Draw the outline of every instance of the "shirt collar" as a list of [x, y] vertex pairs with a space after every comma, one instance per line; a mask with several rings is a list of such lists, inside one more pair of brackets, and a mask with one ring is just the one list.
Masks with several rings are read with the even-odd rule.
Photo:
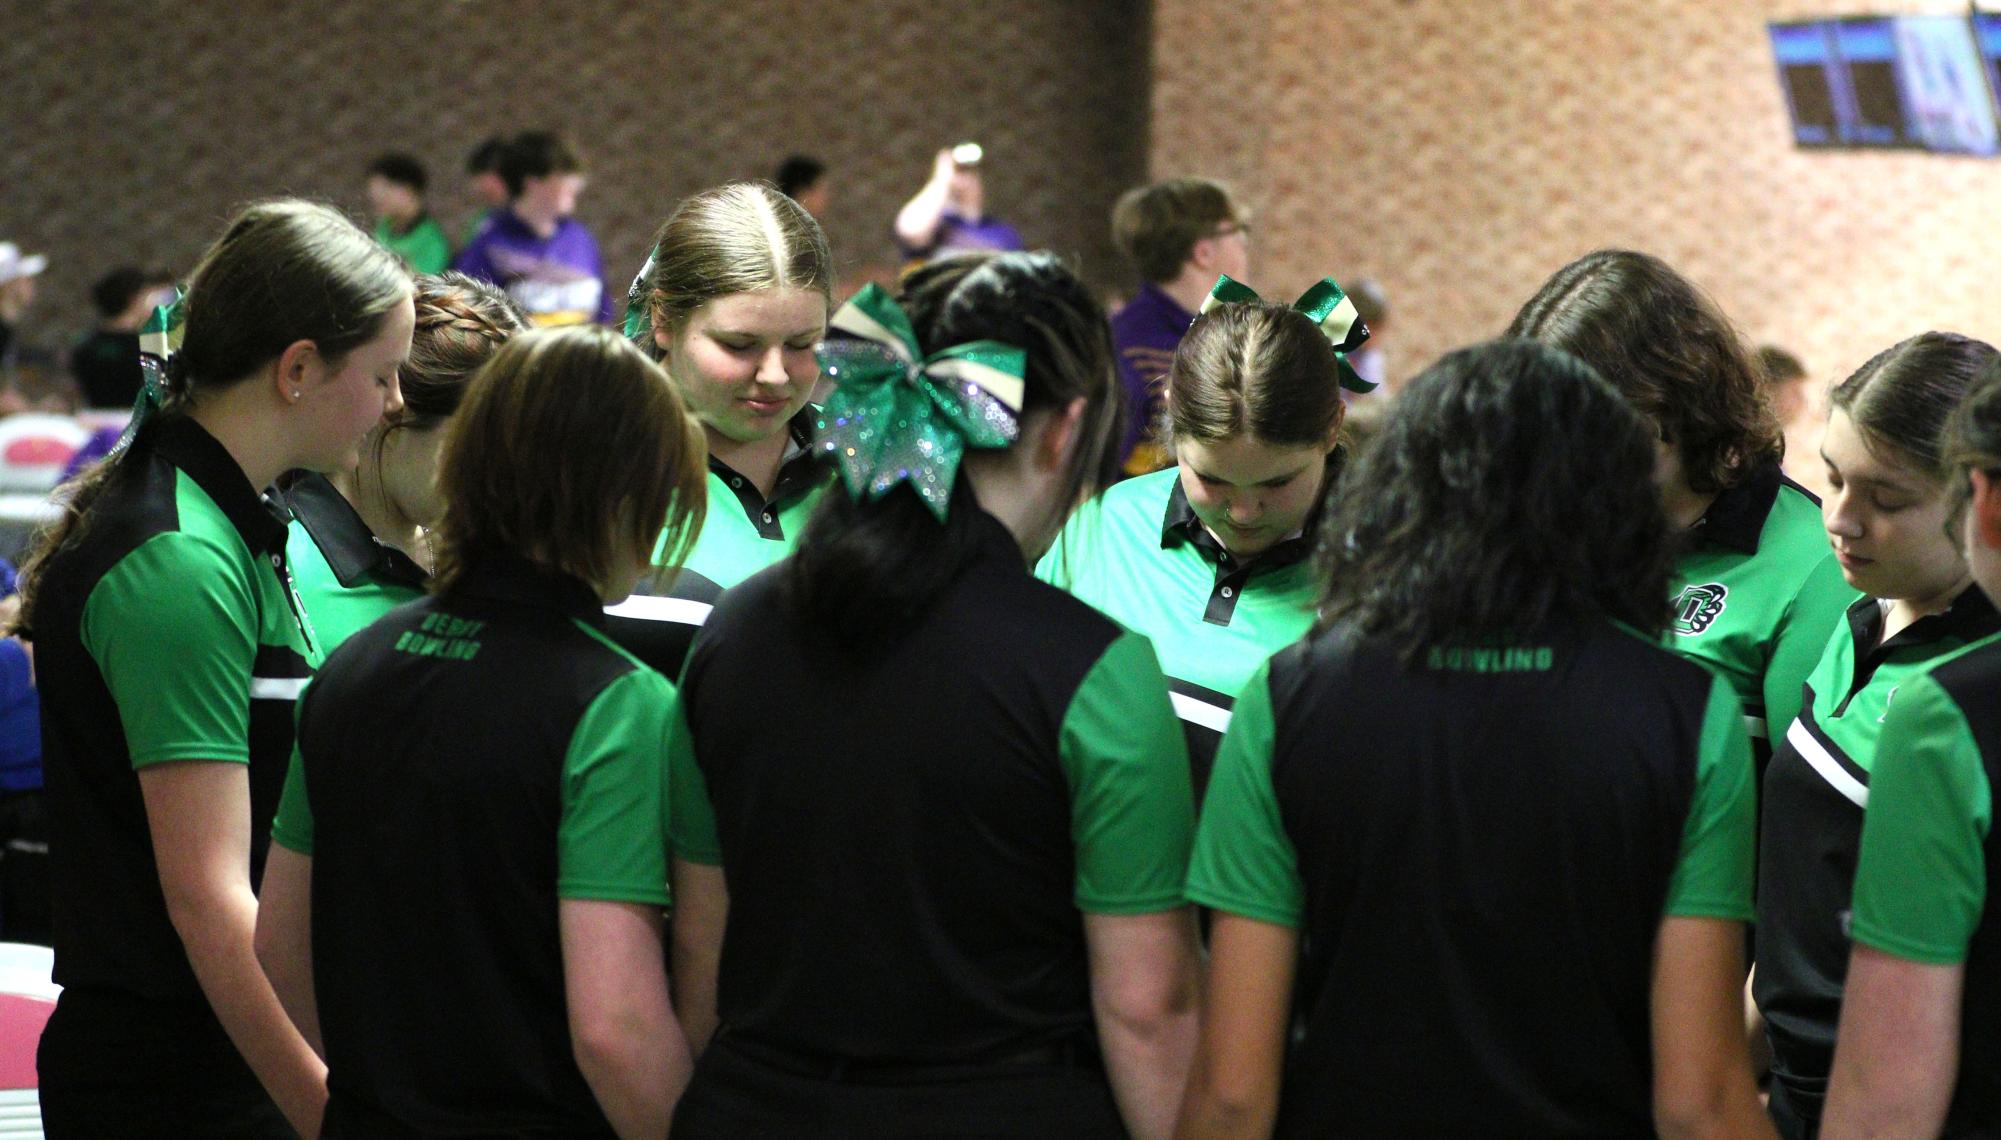
[[543, 566], [511, 553], [485, 555], [469, 563], [454, 582], [450, 592], [454, 595], [501, 602], [557, 611], [573, 618], [600, 626], [604, 624], [603, 602], [592, 587], [572, 575]]
[[810, 403], [787, 422], [787, 443], [771, 498], [767, 501], [761, 497], [753, 481], [711, 454], [708, 459], [709, 470], [731, 489], [748, 518], [754, 523], [759, 522], [766, 509], [774, 504], [786, 505], [807, 493], [825, 477], [826, 471], [810, 447], [820, 409]]
[[1717, 545], [1746, 554], [1756, 554], [1765, 523], [1777, 499], [1782, 481], [1781, 469], [1777, 461], [1769, 461], [1752, 470], [1743, 481], [1719, 494], [1695, 525], [1692, 537], [1696, 543]]
[[[1346, 459], [1346, 447], [1340, 447], [1329, 454], [1320, 495], [1297, 535], [1280, 541], [1255, 558], [1250, 565], [1253, 573], [1290, 566], [1304, 560], [1315, 549], [1321, 516]], [[1185, 542], [1202, 552], [1212, 563], [1222, 563], [1229, 553], [1199, 520], [1187, 498], [1177, 471], [1165, 509], [1160, 545], [1166, 549]]]
[[191, 416], [176, 414], [162, 417], [149, 432], [155, 452], [189, 476], [227, 517], [255, 556], [283, 552], [287, 536], [287, 524], [282, 509], [258, 494], [233, 456]]
[[1883, 643], [1877, 644], [1886, 616], [1880, 600], [1865, 596], [1850, 606], [1846, 615], [1858, 658], [1879, 658], [1903, 647], [1932, 643], [1949, 637], [1969, 643], [2001, 630], [2001, 613], [1977, 585], [1969, 585], [1944, 611], [1922, 617]]
[[430, 577], [410, 556], [378, 539], [344, 496], [327, 479], [317, 473], [297, 472], [283, 488], [283, 499], [293, 516], [302, 524], [343, 587], [354, 588], [376, 578], [421, 589]]

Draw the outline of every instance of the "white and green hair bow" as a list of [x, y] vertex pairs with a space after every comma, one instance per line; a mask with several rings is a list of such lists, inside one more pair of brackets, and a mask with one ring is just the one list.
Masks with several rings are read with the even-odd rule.
[[[1377, 385], [1366, 380], [1348, 363], [1347, 356], [1361, 347], [1371, 335], [1355, 305], [1334, 278], [1330, 276], [1321, 278], [1290, 306], [1313, 321], [1335, 347], [1339, 370], [1339, 386], [1360, 395], [1374, 391]], [[1255, 291], [1226, 275], [1221, 275], [1199, 311], [1205, 314], [1223, 304], [1258, 302], [1262, 299]]]
[[946, 519], [953, 486], [966, 448], [1004, 448], [1017, 438], [1025, 388], [1026, 355], [1021, 348], [986, 340], [955, 345], [924, 356], [908, 317], [887, 290], [871, 283], [836, 312], [829, 325], [833, 335], [820, 348], [821, 367], [836, 387], [819, 417], [817, 450], [835, 460], [849, 493], [858, 501], [876, 500], [900, 483], [908, 483], [941, 523]]

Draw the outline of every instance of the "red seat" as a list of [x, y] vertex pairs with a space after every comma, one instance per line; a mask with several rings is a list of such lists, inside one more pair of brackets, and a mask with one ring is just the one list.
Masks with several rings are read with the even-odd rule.
[[49, 998], [0, 992], [0, 1090], [34, 1089], [38, 1087], [36, 1057], [39, 1040], [44, 1027], [55, 1007], [55, 1002]]

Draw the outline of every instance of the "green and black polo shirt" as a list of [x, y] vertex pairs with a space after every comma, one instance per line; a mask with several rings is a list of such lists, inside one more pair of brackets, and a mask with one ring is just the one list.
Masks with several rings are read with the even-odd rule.
[[1496, 644], [1434, 647], [1410, 667], [1339, 625], [1280, 651], [1240, 695], [1204, 804], [1188, 881], [1191, 902], [1299, 931], [1302, 949], [1293, 996], [1296, 1034], [1283, 1079], [1276, 1136], [1653, 1136], [1649, 1007], [1654, 946], [1663, 916], [1749, 919], [1754, 821], [1751, 761], [1738, 701], [1725, 682], [1624, 629], [1597, 622]]
[[1817, 497], [1783, 476], [1777, 462], [1757, 468], [1742, 484], [1720, 493], [1689, 536], [1690, 546], [1677, 560], [1671, 580], [1674, 613], [1669, 639], [1671, 649], [1706, 665], [1729, 682], [1746, 709], [1746, 724], [1761, 762], [1799, 711], [1801, 685], [1814, 667], [1843, 610], [1859, 595], [1844, 579], [1825, 533]]
[[1943, 1134], [1948, 1137], [2001, 1135], [2001, 907], [1986, 907], [1991, 884], [2001, 877], [2001, 848], [1993, 829], [1993, 794], [2001, 769], [2001, 637], [1989, 637], [1949, 656], [1903, 685], [1881, 728], [1855, 877], [1851, 930], [1853, 941], [1907, 960], [1938, 965], [1964, 965], [1958, 1079]]
[[[703, 527], [682, 568], [659, 597], [651, 594], [644, 583], [632, 598], [610, 608], [613, 636], [651, 666], [676, 677], [690, 645], [720, 593], [788, 555], [829, 481], [830, 471], [810, 450], [816, 408], [810, 405], [788, 423], [789, 443], [770, 500], [764, 499], [752, 480], [711, 455], [707, 480], [708, 508]], [[655, 553], [657, 562], [665, 558], [668, 536], [663, 534]]]
[[281, 500], [292, 516], [287, 550], [299, 593], [325, 651], [330, 653], [354, 633], [402, 604], [423, 596], [429, 575], [404, 552], [379, 540], [343, 495], [323, 475], [295, 471], [282, 487]]
[[1806, 685], [1806, 704], [1776, 747], [1763, 787], [1754, 995], [1766, 1019], [1774, 1053], [1772, 1071], [1801, 1115], [1817, 1120], [1829, 1076], [1849, 951], [1849, 908], [1863, 819], [1884, 716], [1901, 700], [1900, 691], [1946, 655], [2001, 630], [2001, 616], [1978, 588], [1970, 586], [1944, 612], [1922, 618], [1884, 642], [1884, 604], [1867, 597], [1853, 604]]
[[251, 797], [251, 882], [260, 882], [269, 827], [292, 746], [294, 701], [321, 655], [287, 573], [285, 523], [219, 442], [192, 419], [173, 414], [148, 425], [110, 474], [75, 544], [44, 567], [33, 634], [41, 699], [55, 913], [56, 980], [67, 987], [108, 987], [155, 1000], [203, 1000], [165, 906], [136, 770], [155, 764], [189, 760], [248, 764]]
[[[1185, 732], [1198, 790], [1204, 785], [1236, 697], [1258, 667], [1272, 654], [1303, 635], [1311, 624], [1320, 582], [1309, 557], [1316, 542], [1318, 508], [1298, 536], [1280, 542], [1249, 563], [1232, 556], [1197, 518], [1182, 488], [1177, 467], [1123, 481], [1105, 491], [1097, 503], [1078, 512], [1036, 572], [1154, 643]], [[1339, 452], [1330, 461], [1327, 477], [1331, 486], [1340, 465]]]
[[1093, 1024], [1082, 914], [1154, 913], [1180, 907], [1193, 812], [1185, 750], [1151, 646], [1078, 601], [1030, 576], [1015, 540], [991, 515], [977, 514], [978, 554], [925, 613], [885, 645], [862, 651], [787, 620], [776, 570], [753, 577], [724, 596], [692, 651], [682, 689], [688, 745], [671, 749], [672, 844], [677, 857], [728, 868], [730, 904], [721, 962], [719, 1009], [725, 1032], [770, 1048], [810, 1057], [920, 1064], [975, 1064], [1089, 1036]]
[[612, 1135], [571, 1053], [558, 918], [561, 898], [666, 906], [665, 750], [676, 698], [672, 684], [609, 641], [596, 593], [581, 582], [511, 558], [475, 565], [448, 593], [403, 606], [351, 637], [328, 661], [300, 703], [298, 745], [272, 838], [312, 859], [314, 974], [329, 1073], [328, 1133], [344, 1135]]

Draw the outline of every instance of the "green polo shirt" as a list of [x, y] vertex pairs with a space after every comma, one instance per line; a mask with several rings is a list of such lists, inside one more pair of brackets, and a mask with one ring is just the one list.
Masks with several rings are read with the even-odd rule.
[[[708, 460], [708, 507], [703, 527], [670, 592], [670, 596], [712, 602], [717, 594], [789, 555], [827, 481], [827, 471], [809, 449], [815, 408], [810, 405], [789, 422], [789, 444], [771, 498], [764, 499], [751, 479], [712, 456]], [[665, 558], [668, 536], [663, 534], [655, 553], [657, 561]]]
[[1830, 1074], [1849, 953], [1850, 907], [1862, 830], [1887, 715], [1906, 700], [1908, 687], [1944, 658], [2001, 630], [2001, 617], [1978, 587], [1968, 587], [1941, 613], [1925, 616], [1888, 639], [1883, 638], [1885, 609], [1876, 599], [1865, 598], [1852, 605], [1807, 684], [1807, 704], [1777, 742], [1763, 783], [1755, 955], [1758, 965], [1753, 995], [1765, 1017], [1773, 1048], [1773, 1073], [1801, 1113], [1816, 1119]]
[[450, 267], [452, 255], [451, 243], [440, 225], [426, 213], [406, 230], [396, 231], [388, 218], [378, 218], [374, 232], [375, 240], [403, 260], [416, 274], [437, 274]]
[[1855, 941], [1913, 961], [1944, 965], [1962, 962], [1983, 913], [1988, 885], [1984, 847], [1992, 826], [1992, 790], [1967, 710], [1933, 675], [1947, 664], [1980, 653], [1991, 659], [2001, 653], [2001, 634], [1966, 647], [1904, 684], [1883, 722], [1864, 821], [1853, 894], [1851, 934]]
[[149, 424], [114, 466], [84, 528], [44, 568], [34, 630], [51, 835], [51, 885], [63, 904], [56, 923], [57, 981], [68, 987], [111, 987], [162, 1001], [200, 998], [200, 990], [166, 909], [136, 769], [182, 760], [248, 765], [249, 881], [260, 880], [270, 822], [292, 746], [293, 704], [322, 654], [288, 578], [285, 524], [220, 443], [186, 415], [166, 415]]
[[423, 596], [429, 575], [403, 552], [378, 540], [344, 497], [320, 474], [299, 472], [282, 491], [283, 502], [292, 515], [287, 550], [299, 594], [327, 653], [353, 634], [398, 606]]
[[1668, 648], [1703, 664], [1728, 681], [1744, 706], [1748, 730], [1762, 755], [1800, 711], [1802, 684], [1814, 667], [1845, 609], [1859, 594], [1845, 582], [1826, 537], [1817, 500], [1807, 491], [1783, 478], [1776, 461], [1752, 473], [1743, 483], [1720, 494], [1693, 530], [1690, 548], [1678, 559], [1669, 585], [1674, 606]]
[[1176, 467], [1120, 482], [1076, 515], [1036, 570], [1039, 577], [1066, 590], [1152, 642], [1186, 733], [1199, 789], [1230, 718], [1234, 700], [1260, 665], [1273, 653], [1301, 637], [1310, 626], [1320, 582], [1310, 559], [1318, 524], [1311, 518], [1298, 537], [1284, 540], [1248, 564], [1229, 553], [1203, 526], [1186, 499]]

